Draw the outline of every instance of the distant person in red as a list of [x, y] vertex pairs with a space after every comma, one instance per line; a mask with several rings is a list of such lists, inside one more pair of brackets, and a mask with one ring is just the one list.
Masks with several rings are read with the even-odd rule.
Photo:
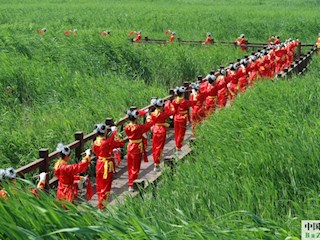
[[131, 40], [134, 42], [139, 42], [142, 38], [142, 32], [140, 31], [131, 31], [129, 32], [129, 36], [130, 36], [134, 34], [137, 36]]
[[58, 180], [59, 180], [57, 192], [57, 199], [67, 201], [73, 203], [77, 197], [75, 193], [75, 185], [74, 183], [76, 175], [85, 172], [89, 166], [90, 162], [91, 152], [86, 150], [86, 155], [81, 162], [74, 164], [67, 164], [70, 159], [71, 149], [67, 146], [65, 146], [61, 143], [59, 143], [56, 150], [60, 152], [60, 157], [54, 166], [54, 173]]
[[72, 29], [74, 30], [68, 30], [64, 31], [64, 34], [68, 36], [71, 35], [76, 35], [77, 31], [77, 29]]
[[175, 92], [176, 96], [172, 103], [175, 109], [174, 122], [174, 134], [176, 146], [177, 154], [180, 154], [186, 130], [188, 118], [189, 110], [190, 107], [194, 106], [197, 102], [184, 99], [184, 95], [187, 89], [183, 86], [175, 88]]
[[[0, 169], [0, 184], [4, 179], [15, 180], [16, 176], [16, 172], [14, 168], [10, 167], [6, 169]], [[0, 199], [3, 199], [4, 201], [8, 201], [8, 194], [5, 189], [1, 189], [0, 192]]]
[[94, 152], [97, 158], [96, 169], [96, 190], [98, 197], [98, 209], [105, 209], [105, 204], [109, 197], [112, 184], [113, 176], [114, 171], [115, 173], [115, 164], [113, 154], [113, 150], [116, 148], [123, 147], [124, 143], [116, 139], [116, 134], [117, 128], [114, 126], [111, 127], [104, 124], [95, 124], [95, 131], [99, 134], [94, 142], [93, 147]]
[[170, 43], [174, 41], [176, 33], [175, 31], [167, 30], [166, 29], [165, 34], [170, 34], [170, 39], [166, 42]]
[[218, 95], [218, 108], [220, 109], [225, 106], [226, 106], [227, 101], [228, 97], [228, 90], [227, 85], [225, 80], [226, 74], [226, 72], [223, 66], [221, 66], [218, 72], [217, 81], [216, 79], [216, 84], [215, 84], [217, 89]]
[[241, 93], [245, 92], [247, 88], [248, 82], [248, 74], [246, 68], [248, 64], [247, 60], [245, 59], [241, 59], [239, 67], [237, 71], [237, 75], [239, 83], [239, 89]]
[[207, 35], [206, 40], [202, 43], [203, 45], [212, 44], [214, 43], [214, 39], [212, 37], [210, 32], [208, 32]]
[[108, 37], [111, 35], [111, 31], [107, 30], [103, 31], [99, 34], [103, 37], [105, 36]]
[[[215, 110], [217, 103], [217, 89], [215, 85], [216, 81], [216, 76], [213, 74], [207, 77], [208, 84], [207, 89], [207, 95], [206, 99], [205, 104], [206, 117], [212, 114]], [[213, 72], [212, 70], [211, 74]]]
[[204, 89], [201, 93], [200, 89], [200, 85], [199, 82], [196, 82], [191, 84], [192, 92], [190, 95], [190, 100], [192, 101], [196, 101], [196, 103], [192, 108], [191, 120], [192, 126], [193, 136], [195, 133], [196, 126], [198, 126], [205, 117], [206, 116], [205, 111], [205, 103], [207, 96], [208, 95], [206, 90]]
[[134, 192], [133, 183], [138, 177], [139, 171], [140, 173], [140, 168], [144, 150], [143, 141], [143, 134], [148, 132], [154, 122], [150, 121], [145, 124], [138, 124], [137, 121], [139, 114], [139, 110], [129, 110], [127, 111], [127, 115], [130, 122], [125, 128], [125, 132], [129, 140], [127, 147], [127, 151], [128, 183], [128, 187], [129, 185], [128, 192]]
[[246, 39], [244, 34], [241, 34], [239, 37], [234, 40], [234, 42], [238, 47], [239, 45], [242, 51], [246, 51], [247, 49], [246, 44], [248, 43], [247, 39]]
[[249, 79], [249, 84], [252, 88], [254, 84], [254, 81], [256, 81], [258, 77], [258, 68], [256, 62], [256, 57], [255, 55], [251, 55], [249, 58], [249, 61], [247, 69], [249, 76], [248, 81]]
[[238, 68], [239, 68], [238, 63], [230, 63], [229, 69], [228, 70], [228, 74], [226, 78], [228, 79], [227, 82], [228, 82], [227, 85], [229, 98], [231, 102], [232, 105], [236, 97], [238, 93], [239, 89], [239, 79], [237, 74]]
[[276, 35], [277, 36], [273, 36], [269, 38], [268, 39], [269, 42], [268, 45], [276, 45], [281, 43], [280, 40], [280, 36]]
[[44, 33], [48, 30], [46, 28], [42, 28], [42, 29], [37, 30], [37, 33], [40, 35], [44, 35]]
[[152, 131], [152, 151], [154, 162], [154, 171], [158, 173], [161, 169], [160, 168], [160, 163], [162, 158], [164, 145], [165, 145], [166, 136], [169, 125], [166, 121], [170, 116], [174, 115], [175, 111], [174, 108], [170, 102], [171, 101], [167, 101], [166, 104], [163, 99], [158, 98], [154, 98], [151, 100], [151, 104], [155, 107], [155, 110], [148, 116], [147, 121], [149, 122], [153, 122], [153, 125], [151, 129]]

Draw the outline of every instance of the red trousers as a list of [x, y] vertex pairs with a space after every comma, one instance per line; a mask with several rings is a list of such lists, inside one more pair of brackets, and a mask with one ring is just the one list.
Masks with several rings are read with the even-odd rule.
[[163, 149], [165, 144], [167, 129], [165, 126], [154, 126], [152, 129], [152, 134], [153, 132], [152, 139], [152, 151], [154, 162], [155, 164], [159, 165], [162, 157]]
[[113, 172], [109, 172], [108, 175], [107, 179], [104, 179], [103, 177], [103, 173], [96, 174], [96, 189], [98, 197], [98, 208], [102, 209], [103, 208], [105, 207], [105, 201], [107, 201], [108, 197], [109, 197], [112, 183], [113, 176]]
[[178, 122], [175, 118], [174, 121], [174, 134], [176, 146], [177, 149], [181, 149], [185, 134], [186, 130], [187, 120], [187, 118], [183, 119], [179, 119]]
[[194, 131], [196, 127], [196, 126], [200, 124], [203, 118], [204, 120], [205, 116], [205, 112], [203, 107], [201, 106], [197, 106], [197, 105], [192, 107], [192, 113], [191, 117], [192, 123], [192, 130]]
[[241, 93], [245, 92], [248, 84], [248, 81], [246, 77], [243, 77], [239, 78], [239, 84], [240, 84], [239, 88]]
[[[107, 160], [103, 161], [99, 159], [98, 160], [96, 166], [96, 190], [98, 197], [98, 208], [102, 209], [103, 208], [105, 207], [105, 202], [108, 198], [109, 197], [112, 184], [114, 168], [114, 162], [111, 160]], [[108, 164], [107, 173], [106, 175], [105, 173], [105, 164]]]
[[212, 113], [215, 109], [216, 108], [215, 97], [213, 97], [209, 96], [208, 98], [207, 96], [206, 103], [206, 116], [208, 116], [212, 114]]
[[228, 95], [227, 97], [227, 93], [226, 90], [222, 90], [218, 92], [218, 108], [222, 108], [222, 107], [226, 106]]
[[143, 155], [141, 151], [141, 153], [133, 153], [127, 152], [127, 158], [128, 176], [128, 184], [129, 186], [133, 186], [133, 182], [138, 178], [138, 175], [140, 171], [140, 168]]

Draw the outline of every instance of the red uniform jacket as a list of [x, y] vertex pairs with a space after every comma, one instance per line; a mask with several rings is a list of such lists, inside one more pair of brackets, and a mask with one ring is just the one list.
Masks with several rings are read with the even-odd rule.
[[76, 197], [75, 195], [74, 186], [74, 181], [75, 175], [79, 174], [85, 171], [88, 167], [90, 163], [89, 158], [90, 157], [85, 157], [80, 163], [74, 164], [67, 164], [67, 162], [61, 159], [60, 159], [55, 163], [54, 168], [54, 173], [58, 180], [59, 180], [57, 194], [57, 199], [60, 199], [68, 201], [73, 202]]

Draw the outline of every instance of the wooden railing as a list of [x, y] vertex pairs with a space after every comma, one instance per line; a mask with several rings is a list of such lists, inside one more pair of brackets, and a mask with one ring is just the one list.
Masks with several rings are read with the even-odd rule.
[[[39, 149], [39, 158], [36, 160], [24, 166], [17, 169], [17, 175], [23, 178], [25, 174], [34, 171], [38, 170], [39, 173], [44, 172], [50, 172], [50, 163], [55, 159], [59, 158], [60, 154], [58, 151], [50, 152], [47, 148]], [[299, 58], [295, 62], [290, 69], [286, 69], [285, 71], [278, 74], [278, 77], [282, 77], [290, 74], [296, 71], [300, 73], [304, 72], [311, 58], [312, 54], [316, 51], [316, 46], [309, 44], [301, 44], [298, 46]], [[75, 133], [75, 141], [67, 145], [71, 150], [74, 150], [76, 159], [79, 160], [84, 151], [85, 144], [95, 139], [98, 134], [94, 131], [86, 135], [80, 131]], [[111, 118], [105, 118], [105, 125], [113, 125], [118, 126], [119, 132], [123, 132], [125, 124], [129, 121], [127, 117], [123, 117], [116, 122]], [[305, 56], [301, 56], [301, 46], [314, 46]], [[57, 179], [54, 177], [48, 181], [46, 187], [47, 191], [51, 187], [57, 184]], [[164, 100], [168, 100], [173, 98], [174, 94], [173, 89], [169, 89], [169, 95], [163, 98]], [[140, 110], [152, 110], [154, 106], [148, 105]], [[189, 99], [190, 89], [188, 89], [185, 97]], [[267, 44], [254, 44], [254, 46], [258, 46], [263, 47]], [[189, 82], [185, 82], [183, 85], [188, 88], [189, 88]], [[137, 107], [133, 106], [129, 109], [137, 109]], [[145, 122], [145, 115], [142, 120]], [[125, 143], [128, 139], [124, 139]]]
[[[301, 55], [291, 64], [289, 68], [286, 68], [276, 76], [279, 78], [285, 77], [289, 77], [293, 75], [291, 74], [296, 74], [300, 75], [304, 73], [307, 69], [308, 65], [310, 62], [312, 58], [313, 54], [314, 54], [317, 52], [317, 48], [315, 45], [311, 45], [312, 47], [310, 51], [308, 51], [306, 55], [302, 56]], [[304, 46], [311, 46], [306, 44], [305, 44]]]

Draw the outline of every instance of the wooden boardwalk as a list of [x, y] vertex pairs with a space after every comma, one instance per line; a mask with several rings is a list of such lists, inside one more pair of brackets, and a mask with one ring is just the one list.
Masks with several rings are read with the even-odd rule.
[[[140, 193], [137, 191], [130, 193], [128, 191], [128, 176], [126, 156], [122, 160], [114, 176], [111, 192], [109, 199], [109, 206], [117, 204], [123, 202], [125, 198], [129, 196], [132, 197]], [[150, 182], [152, 182], [160, 176], [161, 172], [153, 172], [154, 165], [153, 164], [153, 159], [151, 149], [151, 140], [149, 140], [148, 143], [147, 153], [148, 157], [148, 162], [141, 162], [141, 171], [140, 169], [139, 179], [144, 179]], [[169, 128], [168, 130], [166, 142], [163, 153], [163, 158], [175, 155], [175, 143], [173, 133], [173, 129]], [[192, 133], [189, 125], [186, 132], [184, 144], [181, 152], [178, 157], [181, 158], [189, 153], [191, 150], [188, 143], [192, 137]], [[98, 201], [96, 193], [89, 202], [92, 206], [97, 207]], [[95, 180], [96, 179], [92, 178], [92, 184], [95, 190]], [[162, 159], [162, 161], [160, 165], [162, 169], [164, 164]]]

